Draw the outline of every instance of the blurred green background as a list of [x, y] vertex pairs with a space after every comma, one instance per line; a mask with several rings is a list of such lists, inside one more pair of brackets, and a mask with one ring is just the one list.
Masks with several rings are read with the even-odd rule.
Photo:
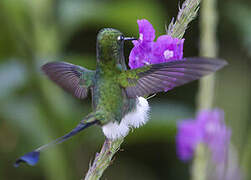
[[[95, 69], [96, 37], [98, 31], [104, 27], [112, 27], [118, 29], [128, 36], [137, 36], [138, 32], [137, 19], [147, 18], [154, 26], [157, 36], [165, 33], [165, 25], [169, 23], [172, 17], [176, 17], [178, 10], [178, 1], [152, 0], [126, 0], [120, 1], [110, 0], [1, 0], [0, 5], [0, 179], [36, 179], [59, 180], [80, 179], [87, 172], [90, 161], [94, 158], [95, 153], [100, 150], [104, 139], [100, 128], [92, 127], [79, 135], [41, 155], [41, 160], [36, 167], [21, 166], [19, 169], [12, 166], [17, 157], [68, 132], [91, 110], [91, 99], [79, 100], [66, 93], [46, 78], [40, 71], [40, 66], [49, 61], [65, 61], [84, 66], [90, 69]], [[196, 107], [196, 98], [198, 90], [198, 82], [193, 82], [165, 93], [161, 93], [149, 100], [151, 107], [151, 119], [147, 125], [130, 133], [122, 145], [122, 150], [117, 154], [110, 168], [105, 173], [102, 179], [140, 179], [148, 180], [163, 179], [189, 179], [190, 163], [184, 163], [177, 159], [175, 148], [176, 120], [195, 117]], [[251, 179], [249, 170], [251, 166], [251, 116], [251, 80], [251, 2], [247, 0], [220, 0], [218, 4], [218, 29], [219, 57], [226, 59], [230, 63], [227, 67], [217, 73], [215, 106], [225, 109], [227, 123], [232, 129], [232, 142], [236, 150], [241, 168], [247, 179]], [[199, 44], [199, 17], [190, 24], [185, 35], [184, 56], [198, 56]], [[132, 44], [126, 43], [125, 48], [125, 56], [128, 57]]]

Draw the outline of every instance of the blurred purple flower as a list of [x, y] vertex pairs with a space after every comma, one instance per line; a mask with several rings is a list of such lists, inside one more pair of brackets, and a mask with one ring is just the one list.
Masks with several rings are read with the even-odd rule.
[[147, 64], [155, 64], [160, 63], [167, 62], [171, 60], [179, 60], [183, 58], [183, 47], [184, 39], [182, 39], [174, 38], [168, 35], [163, 35], [159, 37], [158, 38], [156, 42], [154, 42], [155, 36], [155, 31], [152, 25], [147, 20], [143, 19], [137, 21], [139, 28], [139, 39], [134, 41], [133, 40], [134, 47], [131, 51], [129, 58], [129, 65], [131, 69], [137, 68], [143, 66]]
[[198, 144], [198, 143], [202, 141], [202, 134], [199, 125], [196, 121], [192, 120], [185, 120], [187, 121], [182, 121], [182, 122], [178, 124], [178, 133], [176, 137], [177, 149], [178, 156], [183, 160], [187, 160], [191, 158], [192, 157], [196, 147]]
[[224, 122], [224, 111], [217, 109], [212, 110], [204, 110], [200, 112], [197, 116], [195, 120], [187, 120], [183, 121], [178, 124], [178, 133], [176, 138], [177, 148], [177, 153], [181, 160], [188, 160], [192, 157], [195, 150], [198, 144], [202, 143], [206, 145], [210, 150], [212, 154], [212, 159], [217, 162], [223, 162], [227, 157], [227, 152], [230, 141], [231, 131], [229, 128], [227, 128]]

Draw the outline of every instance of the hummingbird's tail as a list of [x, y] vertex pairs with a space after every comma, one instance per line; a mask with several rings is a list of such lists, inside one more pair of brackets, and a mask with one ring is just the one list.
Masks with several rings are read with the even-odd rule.
[[[27, 153], [16, 160], [15, 164], [13, 165], [16, 167], [18, 167], [20, 163], [24, 162], [30, 165], [34, 165], [38, 162], [40, 154], [41, 151], [46, 149], [51, 146], [59, 144], [65, 141], [71, 137], [75, 135], [81, 131], [93, 125], [98, 123], [98, 120], [92, 120], [94, 121], [84, 123], [85, 119], [83, 121], [76, 126], [73, 130], [61, 137], [60, 137], [53, 141], [47, 144], [43, 145], [31, 152]], [[87, 121], [88, 119], [88, 118], [86, 119]]]

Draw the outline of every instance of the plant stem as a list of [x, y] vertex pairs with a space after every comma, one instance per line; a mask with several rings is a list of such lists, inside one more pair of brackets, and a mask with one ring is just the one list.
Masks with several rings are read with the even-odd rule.
[[[216, 4], [217, 0], [203, 0], [201, 5], [200, 28], [200, 56], [209, 57], [215, 57], [217, 54], [217, 46], [216, 33], [217, 19]], [[214, 93], [215, 79], [215, 75], [210, 75], [205, 77], [200, 80], [198, 98], [198, 109], [208, 109], [212, 108], [214, 101]], [[195, 157], [193, 162], [192, 175], [192, 180], [206, 180], [208, 176], [207, 172], [208, 166], [208, 161], [207, 157], [209, 157], [209, 152], [207, 152], [205, 148], [199, 146], [195, 153]]]
[[199, 144], [196, 149], [196, 153], [195, 151], [196, 156], [194, 157], [194, 161], [192, 169], [192, 180], [205, 180], [206, 178], [206, 174], [205, 172], [207, 168], [207, 164], [204, 162], [208, 160], [207, 159], [205, 155], [207, 152], [205, 146], [203, 144]]
[[178, 14], [175, 23], [173, 18], [166, 31], [167, 31], [167, 34], [173, 36], [171, 37], [179, 38], [181, 39], [184, 35], [189, 23], [197, 16], [197, 13], [199, 9], [199, 5], [201, 1], [202, 0], [186, 0], [179, 9], [179, 13]]
[[101, 153], [97, 153], [95, 158], [93, 162], [88, 171], [84, 180], [96, 180], [100, 179], [102, 175], [105, 170], [111, 163], [112, 159], [114, 155], [120, 148], [120, 146], [124, 140], [123, 138], [119, 138], [121, 139], [113, 140], [106, 139], [104, 143], [100, 152]]
[[[216, 4], [216, 0], [203, 0], [202, 3], [201, 9], [200, 24], [200, 56], [207, 57], [215, 57], [217, 54], [217, 46], [216, 33], [217, 19]], [[198, 109], [209, 109], [211, 108], [213, 104], [215, 80], [215, 75], [210, 75], [205, 77], [200, 80], [198, 98]]]

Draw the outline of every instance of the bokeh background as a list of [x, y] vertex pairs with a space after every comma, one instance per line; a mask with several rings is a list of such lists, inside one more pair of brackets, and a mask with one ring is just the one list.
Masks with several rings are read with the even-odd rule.
[[[91, 99], [79, 100], [66, 93], [50, 81], [41, 73], [40, 68], [44, 63], [51, 61], [65, 61], [84, 66], [90, 69], [95, 69], [96, 62], [95, 55], [96, 34], [102, 27], [112, 27], [118, 29], [128, 36], [138, 36], [138, 28], [136, 20], [144, 18], [149, 20], [156, 30], [157, 36], [165, 33], [165, 26], [177, 15], [179, 0], [126, 0], [120, 1], [110, 0], [1, 0], [0, 5], [0, 179], [16, 179], [59, 180], [80, 179], [87, 172], [89, 164], [101, 147], [104, 140], [100, 127], [93, 127], [64, 143], [41, 154], [41, 160], [36, 167], [21, 166], [19, 169], [12, 166], [17, 157], [68, 132], [91, 110]], [[123, 144], [120, 152], [116, 155], [112, 164], [104, 174], [103, 179], [139, 179], [149, 180], [162, 179], [188, 179], [191, 168], [191, 162], [184, 163], [177, 158], [175, 146], [176, 125], [178, 120], [195, 117], [198, 82], [193, 82], [165, 93], [161, 93], [149, 100], [151, 107], [151, 120], [147, 125], [130, 133]], [[218, 5], [218, 31], [217, 36], [219, 57], [227, 60], [230, 64], [225, 68], [217, 73], [215, 107], [224, 108], [226, 122], [232, 129], [232, 143], [237, 155], [237, 160], [246, 179], [250, 179], [251, 157], [251, 110], [251, 79], [251, 2], [247, 0], [219, 0]], [[199, 18], [196, 18], [190, 25], [185, 34], [184, 56], [198, 56], [199, 48]], [[127, 60], [132, 44], [128, 43], [125, 46], [125, 55]]]

